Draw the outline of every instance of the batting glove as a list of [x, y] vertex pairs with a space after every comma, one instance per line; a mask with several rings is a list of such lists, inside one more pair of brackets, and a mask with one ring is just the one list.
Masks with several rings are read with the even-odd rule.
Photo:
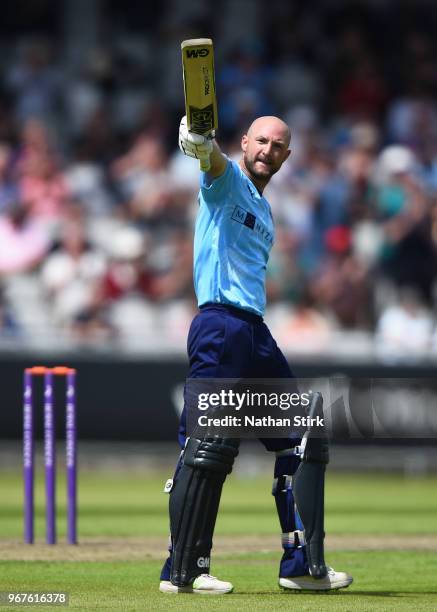
[[209, 159], [213, 149], [212, 139], [189, 131], [187, 125], [187, 119], [185, 115], [181, 121], [179, 129], [179, 149], [186, 155], [198, 159]]

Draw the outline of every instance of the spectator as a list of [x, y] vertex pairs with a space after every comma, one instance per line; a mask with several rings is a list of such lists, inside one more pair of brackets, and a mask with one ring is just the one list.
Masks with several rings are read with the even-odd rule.
[[7, 208], [8, 204], [11, 200], [17, 199], [18, 195], [16, 185], [11, 176], [12, 164], [12, 147], [7, 143], [0, 143], [0, 214]]
[[385, 358], [400, 358], [404, 360], [416, 360], [424, 356], [430, 350], [433, 327], [433, 320], [430, 312], [424, 305], [418, 293], [410, 288], [405, 288], [400, 292], [399, 301], [388, 306], [381, 315], [377, 323], [376, 332], [376, 344], [379, 354]]
[[404, 147], [398, 145], [389, 147], [382, 152], [377, 166], [376, 203], [384, 227], [385, 241], [381, 264], [382, 272], [394, 280], [399, 287], [408, 286], [416, 289], [427, 303], [431, 302], [432, 289], [437, 270], [435, 246], [432, 239], [430, 220], [430, 206], [423, 185], [415, 174], [416, 160], [410, 151]]
[[69, 194], [66, 182], [59, 168], [59, 161], [46, 126], [38, 120], [32, 119], [26, 122], [22, 131], [22, 145], [18, 164], [19, 178], [18, 182], [22, 198], [31, 216], [52, 226], [59, 222], [65, 206], [65, 202]]
[[6, 84], [14, 99], [15, 113], [20, 123], [35, 117], [47, 120], [57, 116], [61, 109], [63, 80], [59, 71], [52, 61], [52, 54], [48, 41], [35, 39], [27, 42], [21, 50], [21, 56], [9, 69], [6, 76]]
[[4, 341], [4, 340], [21, 338], [21, 330], [17, 322], [13, 316], [10, 309], [4, 294], [4, 291], [0, 287], [0, 341]]
[[325, 350], [332, 338], [332, 333], [335, 327], [333, 321], [331, 320], [317, 308], [313, 297], [309, 289], [305, 289], [294, 305], [284, 323], [278, 330], [285, 346], [294, 353], [314, 353]]
[[26, 207], [18, 201], [10, 201], [6, 210], [0, 217], [0, 276], [12, 275], [32, 271], [41, 263], [48, 252], [51, 243], [48, 233], [38, 220], [31, 217]]
[[318, 306], [331, 312], [334, 316], [338, 325], [346, 329], [363, 329], [370, 328], [372, 319], [371, 290], [370, 281], [367, 268], [356, 257], [351, 248], [351, 238], [349, 229], [341, 226], [330, 228], [326, 235], [326, 241], [328, 249], [328, 255], [311, 281], [310, 290], [312, 296]]
[[192, 199], [192, 190], [183, 183], [179, 185], [171, 173], [168, 158], [163, 142], [154, 135], [140, 134], [127, 154], [115, 161], [112, 168], [114, 178], [118, 185], [119, 192], [124, 195], [129, 215], [135, 221], [142, 222], [147, 226], [153, 226], [163, 222], [167, 225], [182, 224], [187, 217], [188, 206]]
[[255, 117], [262, 115], [268, 115], [272, 113], [269, 91], [273, 74], [271, 69], [263, 63], [261, 49], [254, 45], [242, 45], [233, 50], [218, 72], [217, 78], [220, 101], [220, 125], [225, 135], [239, 130], [242, 126], [250, 124]]
[[154, 298], [154, 277], [146, 263], [146, 245], [144, 237], [140, 231], [132, 227], [127, 226], [119, 229], [112, 238], [110, 257], [106, 271], [98, 288], [99, 301], [102, 305], [120, 300], [129, 294], [136, 293], [148, 299]]
[[103, 253], [95, 249], [87, 240], [86, 231], [83, 221], [75, 219], [67, 219], [62, 226], [62, 234], [60, 243], [56, 250], [48, 256], [41, 270], [41, 276], [42, 284], [50, 300], [54, 320], [64, 328], [68, 328], [79, 315], [93, 304], [95, 294], [97, 286], [105, 274], [106, 264]]

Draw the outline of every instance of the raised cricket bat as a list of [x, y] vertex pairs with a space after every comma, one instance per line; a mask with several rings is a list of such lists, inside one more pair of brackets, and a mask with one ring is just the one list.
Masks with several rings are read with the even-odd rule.
[[[188, 39], [181, 43], [185, 101], [188, 131], [208, 137], [218, 126], [216, 93], [215, 86], [213, 44], [211, 38]], [[200, 167], [203, 172], [207, 172], [210, 167], [209, 159], [200, 160]]]

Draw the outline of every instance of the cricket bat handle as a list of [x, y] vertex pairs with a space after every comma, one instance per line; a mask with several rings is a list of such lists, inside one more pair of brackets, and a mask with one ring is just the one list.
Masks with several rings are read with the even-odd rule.
[[209, 157], [205, 158], [202, 158], [199, 160], [200, 164], [200, 168], [202, 172], [208, 172], [210, 168], [210, 161]]

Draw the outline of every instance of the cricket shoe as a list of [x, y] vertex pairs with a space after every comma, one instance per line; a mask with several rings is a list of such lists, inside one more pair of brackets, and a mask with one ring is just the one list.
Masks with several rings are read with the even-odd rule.
[[338, 572], [328, 566], [328, 573], [324, 578], [316, 579], [309, 575], [306, 575], [298, 577], [279, 577], [279, 586], [285, 589], [300, 591], [324, 591], [335, 590], [348, 587], [353, 581], [353, 577], [344, 572]]
[[208, 595], [220, 595], [230, 593], [233, 591], [233, 586], [230, 582], [222, 581], [208, 574], [200, 574], [191, 585], [183, 587], [179, 587], [166, 580], [161, 580], [159, 590], [164, 593], [171, 593], [175, 594], [180, 593], [186, 593]]

